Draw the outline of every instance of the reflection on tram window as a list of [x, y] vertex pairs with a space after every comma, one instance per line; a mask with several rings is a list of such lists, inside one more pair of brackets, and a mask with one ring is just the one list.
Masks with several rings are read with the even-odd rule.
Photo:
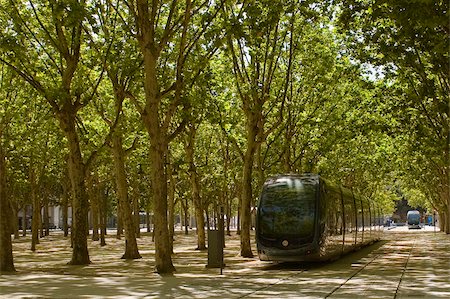
[[286, 235], [294, 235], [298, 237], [305, 237], [309, 236], [313, 233], [315, 212], [316, 196], [316, 186], [300, 180], [287, 178], [287, 179], [280, 180], [273, 184], [267, 186], [261, 199], [261, 203], [259, 212], [262, 220], [261, 233], [267, 236], [271, 235], [276, 236], [280, 234]]

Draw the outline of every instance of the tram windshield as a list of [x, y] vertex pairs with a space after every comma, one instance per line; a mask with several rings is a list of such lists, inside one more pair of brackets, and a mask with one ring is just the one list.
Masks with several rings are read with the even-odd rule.
[[416, 225], [420, 223], [420, 212], [415, 210], [413, 211], [408, 211], [407, 216], [407, 223], [410, 225]]
[[311, 236], [313, 232], [315, 215], [316, 199], [316, 183], [294, 178], [280, 178], [273, 183], [266, 185], [262, 193], [258, 213], [259, 233], [268, 237], [276, 237], [289, 235], [301, 238]]

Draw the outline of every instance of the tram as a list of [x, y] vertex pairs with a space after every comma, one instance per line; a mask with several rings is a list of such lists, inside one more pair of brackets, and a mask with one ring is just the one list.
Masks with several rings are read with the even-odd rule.
[[421, 228], [420, 224], [420, 220], [421, 216], [419, 211], [416, 210], [412, 210], [407, 212], [407, 221], [408, 229], [419, 229]]
[[316, 174], [285, 174], [268, 178], [263, 187], [257, 209], [256, 224], [256, 237], [257, 249], [260, 260], [265, 261], [323, 261], [336, 259], [344, 254], [375, 242], [380, 239], [383, 227], [382, 222], [382, 211], [378, 205], [364, 197], [359, 197], [350, 190], [336, 185]]

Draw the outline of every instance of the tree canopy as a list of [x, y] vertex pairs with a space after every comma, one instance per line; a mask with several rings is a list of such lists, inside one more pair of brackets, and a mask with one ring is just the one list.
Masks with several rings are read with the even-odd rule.
[[[449, 45], [450, 37], [448, 1], [409, 1], [372, 0], [354, 1], [164, 1], [128, 0], [106, 1], [77, 0], [19, 1], [0, 0], [0, 155], [1, 208], [16, 213], [30, 204], [36, 212], [48, 204], [73, 207], [73, 253], [70, 264], [86, 264], [90, 262], [86, 240], [88, 210], [92, 211], [99, 227], [107, 213], [118, 216], [125, 229], [126, 248], [124, 258], [140, 258], [132, 226], [140, 210], [154, 214], [156, 272], [169, 273], [175, 270], [171, 260], [174, 213], [193, 214], [202, 228], [206, 217], [223, 211], [228, 217], [240, 216], [241, 254], [250, 258], [251, 212], [266, 177], [282, 172], [316, 172], [383, 204], [385, 215], [392, 213], [399, 191], [414, 204], [439, 212], [444, 232], [450, 233], [449, 150]], [[8, 222], [2, 214], [0, 230], [4, 237], [9, 233]], [[205, 249], [205, 234], [199, 229], [197, 249]], [[2, 265], [2, 271], [11, 270], [11, 265]]]

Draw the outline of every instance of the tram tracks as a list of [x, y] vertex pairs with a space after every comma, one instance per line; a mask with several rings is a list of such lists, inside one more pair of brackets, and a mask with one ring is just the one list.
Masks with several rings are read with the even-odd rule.
[[297, 272], [291, 275], [281, 278], [274, 282], [263, 286], [251, 292], [238, 297], [239, 298], [246, 298], [251, 297], [251, 296], [269, 289], [277, 285], [279, 285], [286, 281], [288, 281], [303, 273], [308, 269], [302, 269]]
[[264, 298], [275, 297], [279, 294], [283, 294], [287, 297], [303, 296], [307, 297], [322, 298], [354, 297], [367, 296], [374, 298], [390, 298], [397, 299], [411, 292], [411, 276], [417, 264], [416, 254], [416, 248], [423, 245], [420, 239], [411, 234], [396, 236], [366, 249], [347, 255], [332, 263], [326, 263], [305, 265], [300, 264], [294, 269], [288, 265], [282, 265], [261, 269], [264, 272], [269, 271], [272, 279], [254, 288], [247, 293], [242, 293], [236, 298]]
[[331, 291], [331, 292], [327, 294], [324, 298], [328, 298], [334, 294], [334, 293], [340, 289], [352, 279], [355, 277], [380, 256], [382, 255], [380, 254], [375, 255], [372, 259], [357, 270], [348, 278], [342, 283]]
[[[385, 266], [386, 261], [382, 260], [391, 254], [393, 254], [391, 249], [386, 248], [381, 252], [376, 254], [367, 262], [354, 272], [343, 282], [326, 295], [324, 298], [328, 298], [332, 296], [342, 289], [349, 285], [353, 279], [357, 278], [362, 275], [362, 272], [367, 269], [370, 264], [379, 263], [376, 266], [380, 267]], [[402, 282], [403, 276], [404, 278], [415, 244], [415, 239], [412, 244], [407, 247], [407, 255], [405, 252], [406, 250], [399, 249], [399, 250], [394, 252], [395, 255], [404, 255], [404, 261], [401, 265], [400, 272], [401, 270], [400, 277], [398, 278], [398, 282], [395, 287], [395, 291], [392, 291], [392, 298], [396, 299], [400, 289]], [[402, 247], [405, 246], [398, 243], [404, 242], [404, 240], [401, 240], [392, 244], [391, 244], [390, 248], [395, 247]], [[369, 273], [373, 270], [369, 270], [368, 269]], [[350, 290], [353, 287], [349, 286]]]
[[403, 267], [401, 276], [398, 283], [394, 297], [394, 299], [396, 299], [400, 288], [401, 283], [407, 269], [408, 264], [413, 250], [415, 245], [415, 239], [409, 251], [409, 253], [405, 263]]

